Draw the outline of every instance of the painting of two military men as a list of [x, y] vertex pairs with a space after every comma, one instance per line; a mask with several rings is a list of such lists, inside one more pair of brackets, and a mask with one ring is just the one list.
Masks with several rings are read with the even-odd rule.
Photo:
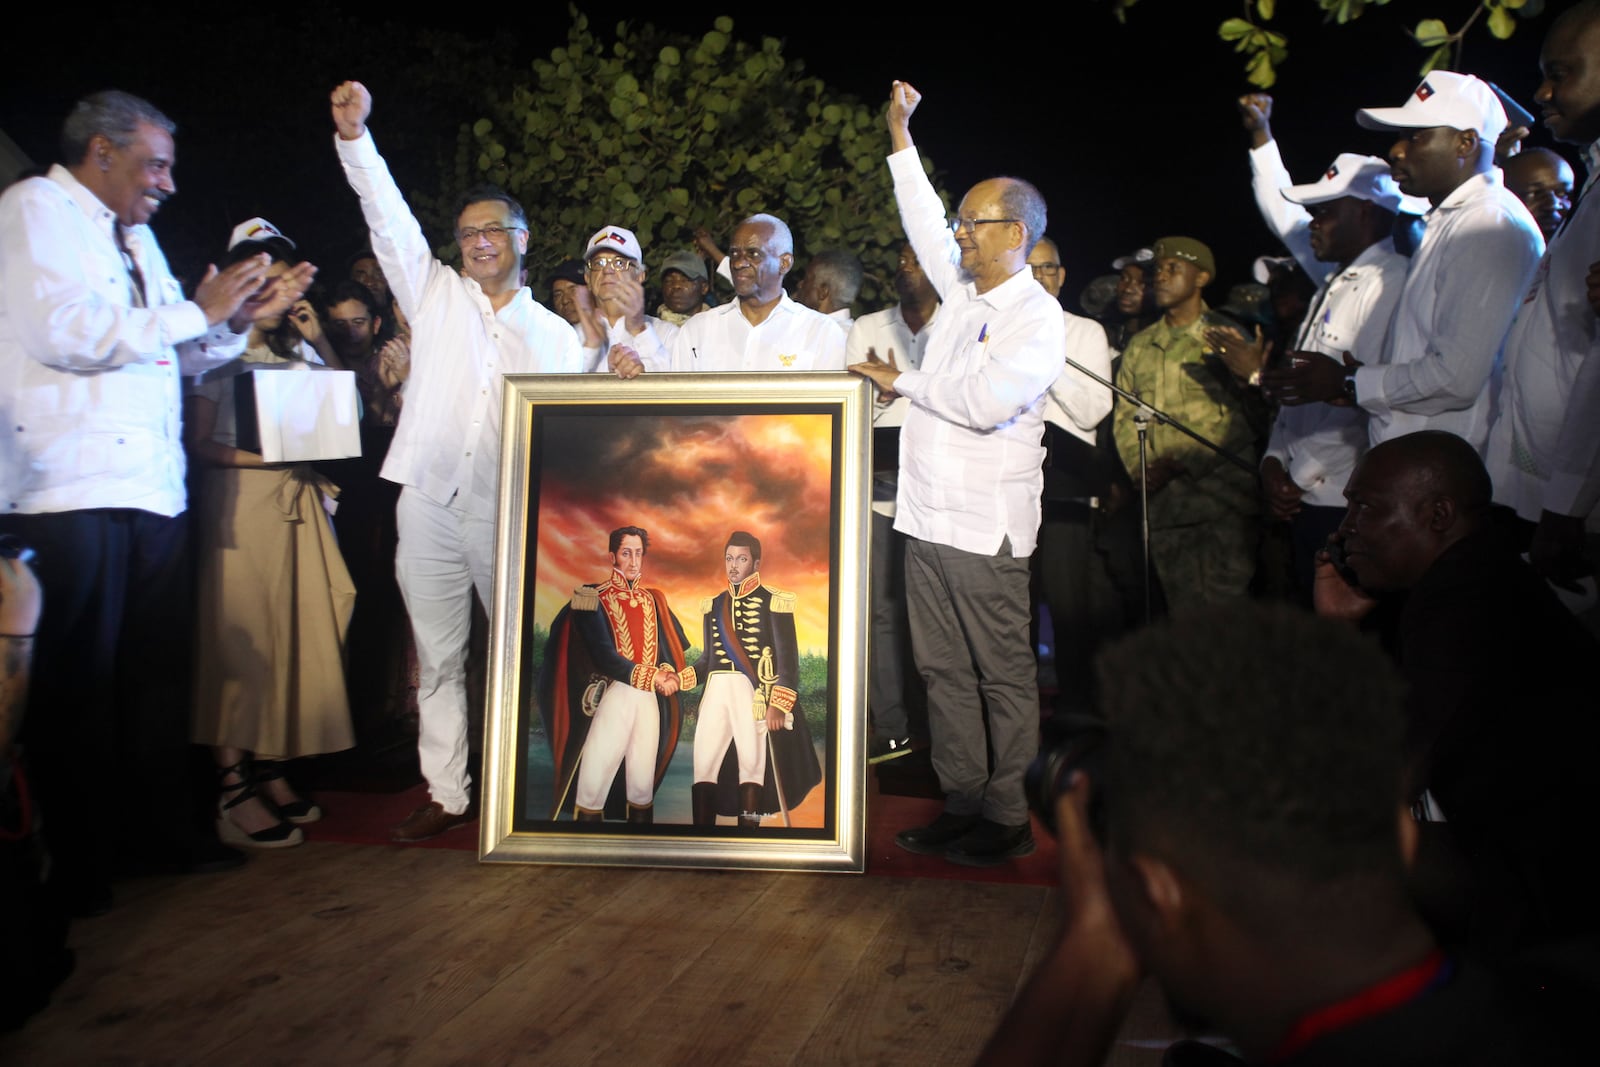
[[[800, 659], [795, 620], [797, 595], [765, 585], [760, 574], [762, 542], [748, 531], [734, 530], [722, 547], [726, 588], [700, 602], [699, 658], [689, 663], [689, 641], [664, 592], [643, 578], [650, 533], [636, 524], [611, 530], [608, 547], [612, 573], [602, 582], [579, 586], [551, 623], [537, 689], [540, 715], [553, 768], [547, 818], [585, 824], [613, 822], [636, 828], [654, 823], [656, 803], [686, 725], [685, 696], [700, 688], [693, 726], [689, 820], [696, 826], [713, 827], [721, 818], [743, 829], [813, 824], [796, 814], [823, 775], [800, 695]], [[529, 806], [537, 811], [542, 801], [533, 795]]]

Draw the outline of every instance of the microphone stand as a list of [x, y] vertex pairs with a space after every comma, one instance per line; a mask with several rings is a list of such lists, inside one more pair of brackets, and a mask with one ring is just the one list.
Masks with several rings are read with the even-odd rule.
[[1147, 625], [1152, 619], [1151, 560], [1147, 475], [1147, 437], [1151, 423], [1168, 425], [1254, 476], [1258, 470], [1255, 464], [1225, 449], [1173, 417], [1143, 401], [1138, 395], [1125, 390], [1067, 356], [1064, 363], [1090, 379], [1104, 386], [1135, 408], [1134, 421], [1138, 435], [1139, 451], [1139, 476], [1145, 619]]

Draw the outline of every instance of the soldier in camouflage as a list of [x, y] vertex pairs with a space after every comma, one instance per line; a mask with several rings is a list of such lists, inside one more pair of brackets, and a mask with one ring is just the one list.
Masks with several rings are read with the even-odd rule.
[[[1255, 569], [1257, 495], [1255, 477], [1170, 426], [1152, 423], [1147, 434], [1146, 482], [1149, 493], [1152, 561], [1169, 606], [1175, 607], [1245, 596]], [[1246, 401], [1224, 367], [1205, 360], [1203, 287], [1215, 276], [1214, 258], [1208, 246], [1192, 238], [1168, 237], [1155, 244], [1153, 286], [1161, 319], [1132, 338], [1122, 356], [1116, 384], [1254, 466], [1254, 433]], [[1135, 484], [1139, 478], [1139, 446], [1134, 407], [1119, 400], [1114, 415], [1115, 443]]]

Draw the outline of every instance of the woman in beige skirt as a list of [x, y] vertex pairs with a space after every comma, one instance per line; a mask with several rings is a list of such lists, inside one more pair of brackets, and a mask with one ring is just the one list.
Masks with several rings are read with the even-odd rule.
[[[356, 594], [332, 530], [326, 503], [337, 490], [306, 464], [266, 464], [260, 455], [237, 447], [233, 378], [191, 388], [184, 432], [198, 475], [195, 529], [199, 556], [195, 741], [213, 747], [219, 775], [218, 831], [224, 842], [270, 849], [298, 844], [304, 837], [298, 825], [321, 817], [315, 804], [296, 795], [274, 765], [278, 760], [348, 749], [354, 743], [344, 677], [344, 641]], [[338, 364], [309, 304], [294, 306], [283, 323], [258, 323], [243, 358], [262, 364], [298, 360]], [[294, 246], [276, 235], [267, 241], [247, 240], [230, 250], [230, 259], [266, 251], [275, 257], [269, 276], [287, 270]]]

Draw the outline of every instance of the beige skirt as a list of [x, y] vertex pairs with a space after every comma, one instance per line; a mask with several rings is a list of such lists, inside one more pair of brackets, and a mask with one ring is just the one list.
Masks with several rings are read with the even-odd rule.
[[196, 511], [199, 557], [194, 740], [201, 744], [241, 748], [267, 759], [320, 754], [350, 748], [354, 742], [344, 676], [344, 644], [356, 594], [321, 498], [329, 484], [306, 467], [276, 469], [210, 469], [203, 471]]

